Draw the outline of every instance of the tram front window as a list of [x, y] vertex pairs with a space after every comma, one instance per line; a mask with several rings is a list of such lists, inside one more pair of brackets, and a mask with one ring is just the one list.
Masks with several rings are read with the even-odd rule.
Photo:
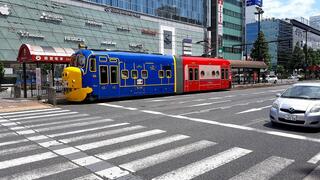
[[76, 67], [83, 68], [85, 65], [86, 60], [85, 56], [81, 55], [83, 54], [77, 54], [79, 55], [74, 55], [71, 57], [71, 61], [70, 65]]

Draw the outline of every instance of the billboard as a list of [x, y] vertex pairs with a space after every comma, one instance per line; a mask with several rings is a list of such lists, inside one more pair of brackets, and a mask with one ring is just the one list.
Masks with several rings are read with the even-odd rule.
[[257, 6], [262, 7], [263, 3], [262, 0], [246, 0], [246, 6], [252, 6], [256, 5]]

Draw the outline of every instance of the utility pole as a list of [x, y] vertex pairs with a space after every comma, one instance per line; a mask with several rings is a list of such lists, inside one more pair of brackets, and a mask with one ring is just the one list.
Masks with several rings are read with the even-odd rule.
[[307, 73], [308, 61], [308, 43], [307, 45], [308, 41], [308, 30], [305, 30], [306, 34], [305, 36], [306, 40], [305, 38], [306, 43], [305, 46], [306, 44], [305, 58], [305, 81], [307, 79], [307, 75], [306, 77]]

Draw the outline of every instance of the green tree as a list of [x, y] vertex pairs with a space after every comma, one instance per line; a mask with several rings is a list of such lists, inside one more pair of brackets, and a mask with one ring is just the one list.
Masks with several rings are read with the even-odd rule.
[[254, 43], [253, 46], [251, 53], [251, 57], [256, 61], [264, 61], [269, 67], [270, 63], [270, 57], [268, 43], [267, 43], [263, 32], [261, 30], [258, 35], [258, 37]]
[[281, 74], [281, 78], [285, 73], [285, 69], [283, 65], [277, 65], [277, 66], [276, 70], [277, 74]]
[[289, 58], [288, 65], [288, 69], [292, 71], [296, 69], [300, 69], [303, 68], [303, 61], [305, 60], [305, 56], [304, 51], [300, 48], [299, 43], [298, 41], [295, 46], [292, 54], [292, 58], [290, 60]]

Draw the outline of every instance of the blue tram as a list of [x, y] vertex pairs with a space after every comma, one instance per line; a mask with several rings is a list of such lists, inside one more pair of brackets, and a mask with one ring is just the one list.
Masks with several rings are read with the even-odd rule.
[[175, 59], [173, 56], [127, 52], [107, 51], [81, 49], [72, 56], [71, 61], [71, 67], [65, 68], [62, 74], [62, 78], [65, 86], [65, 95], [68, 101], [82, 101], [87, 98], [91, 100], [100, 99], [106, 99], [130, 96], [157, 95], [162, 94], [170, 94], [174, 93], [175, 87]]

